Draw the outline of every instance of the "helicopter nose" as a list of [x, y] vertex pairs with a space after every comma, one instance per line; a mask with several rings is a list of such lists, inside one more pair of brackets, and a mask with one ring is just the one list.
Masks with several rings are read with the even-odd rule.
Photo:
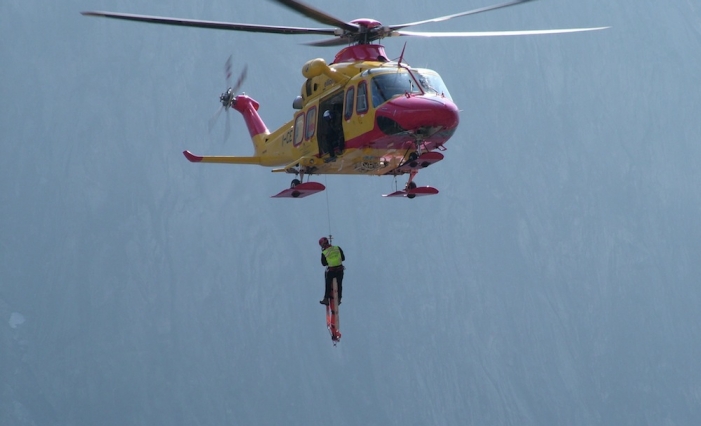
[[378, 127], [386, 134], [394, 134], [406, 131], [419, 132], [425, 129], [432, 129], [439, 131], [451, 130], [456, 128], [459, 122], [458, 110], [456, 105], [448, 99], [434, 96], [399, 96], [389, 101], [379, 108], [376, 115]]

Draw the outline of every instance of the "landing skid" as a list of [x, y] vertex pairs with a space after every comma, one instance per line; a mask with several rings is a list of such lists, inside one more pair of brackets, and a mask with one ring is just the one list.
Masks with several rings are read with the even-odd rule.
[[428, 186], [422, 187], [418, 187], [413, 180], [420, 170], [443, 159], [443, 153], [435, 152], [425, 152], [418, 156], [414, 152], [404, 163], [386, 174], [395, 176], [395, 186], [396, 184], [396, 176], [408, 173], [410, 176], [404, 190], [395, 192], [388, 194], [383, 194], [383, 197], [403, 197], [411, 199], [420, 196], [434, 195], [439, 193], [438, 189]]
[[428, 186], [423, 187], [417, 187], [400, 191], [396, 191], [392, 193], [388, 194], [383, 194], [383, 197], [405, 197], [411, 199], [420, 196], [434, 195], [439, 193], [438, 189]]
[[270, 198], [302, 198], [325, 190], [325, 186], [323, 184], [316, 182], [307, 182], [305, 183], [300, 183], [273, 196]]

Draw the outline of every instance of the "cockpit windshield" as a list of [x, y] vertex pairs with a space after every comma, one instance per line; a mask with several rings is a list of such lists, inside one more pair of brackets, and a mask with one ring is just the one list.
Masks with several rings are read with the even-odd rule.
[[434, 71], [426, 69], [413, 69], [413, 71], [416, 75], [420, 85], [427, 94], [433, 94], [445, 97], [452, 100], [447, 88], [444, 83], [441, 77]]
[[414, 69], [410, 72], [405, 69], [399, 69], [394, 72], [389, 73], [385, 72], [375, 75], [371, 79], [371, 87], [373, 106], [376, 107], [398, 95], [413, 94], [422, 94], [442, 96], [451, 99], [450, 95], [441, 77], [434, 71], [426, 69]]
[[421, 93], [421, 91], [417, 86], [417, 84], [409, 72], [399, 68], [396, 72], [379, 74], [372, 77], [371, 82], [371, 88], [373, 104], [376, 107], [396, 96], [408, 93]]

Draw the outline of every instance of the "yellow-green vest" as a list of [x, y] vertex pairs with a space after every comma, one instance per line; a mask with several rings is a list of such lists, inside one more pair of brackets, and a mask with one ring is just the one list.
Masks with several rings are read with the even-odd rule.
[[329, 267], [336, 267], [342, 265], [342, 258], [340, 250], [337, 246], [330, 246], [322, 252], [326, 259], [327, 263]]

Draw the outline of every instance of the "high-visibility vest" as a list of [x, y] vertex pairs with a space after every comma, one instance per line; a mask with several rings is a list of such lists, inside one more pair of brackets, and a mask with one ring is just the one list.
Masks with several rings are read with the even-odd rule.
[[331, 246], [326, 249], [322, 251], [326, 259], [327, 263], [329, 267], [336, 267], [342, 265], [342, 258], [340, 249], [336, 246]]

